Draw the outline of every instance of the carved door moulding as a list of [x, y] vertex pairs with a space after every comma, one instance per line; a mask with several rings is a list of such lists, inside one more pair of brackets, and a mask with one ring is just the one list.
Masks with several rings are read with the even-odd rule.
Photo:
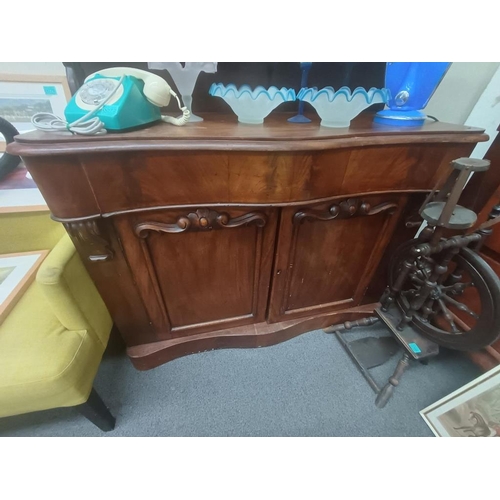
[[262, 212], [252, 212], [233, 218], [226, 212], [219, 212], [206, 208], [200, 208], [193, 212], [178, 217], [176, 222], [172, 224], [150, 221], [140, 223], [135, 226], [135, 234], [141, 238], [147, 238], [151, 231], [162, 233], [180, 233], [188, 231], [207, 231], [215, 229], [233, 228], [253, 224], [261, 228], [265, 226], [267, 222], [267, 215]]
[[293, 225], [300, 224], [307, 220], [318, 220], [327, 221], [335, 219], [341, 219], [359, 216], [369, 216], [378, 214], [382, 212], [388, 211], [391, 216], [396, 210], [399, 204], [392, 202], [384, 202], [372, 208], [371, 204], [362, 200], [361, 198], [349, 198], [337, 204], [334, 204], [327, 209], [320, 211], [308, 208], [297, 211], [293, 217]]

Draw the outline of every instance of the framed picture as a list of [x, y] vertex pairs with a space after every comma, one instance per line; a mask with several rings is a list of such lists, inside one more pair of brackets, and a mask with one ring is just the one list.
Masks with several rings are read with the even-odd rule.
[[[64, 118], [64, 110], [71, 97], [71, 93], [65, 76], [53, 75], [26, 75], [0, 74], [0, 116], [9, 121], [21, 134], [35, 129], [31, 123], [31, 116], [38, 112], [49, 112]], [[16, 169], [0, 180], [0, 213], [26, 211], [44, 211], [48, 209], [44, 200], [22, 162]], [[6, 150], [6, 142], [0, 133], [0, 158]]]
[[442, 437], [500, 437], [500, 366], [498, 366], [466, 385], [437, 402], [423, 410], [420, 413], [435, 435]]
[[0, 255], [0, 325], [25, 291], [33, 281], [37, 270], [40, 265], [49, 252], [49, 250], [41, 250], [39, 251]]
[[0, 74], [0, 116], [12, 123], [20, 133], [26, 132], [35, 129], [31, 124], [31, 116], [38, 112], [44, 112], [53, 113], [61, 117], [64, 117], [64, 110], [71, 97], [71, 93], [65, 76], [23, 75]]

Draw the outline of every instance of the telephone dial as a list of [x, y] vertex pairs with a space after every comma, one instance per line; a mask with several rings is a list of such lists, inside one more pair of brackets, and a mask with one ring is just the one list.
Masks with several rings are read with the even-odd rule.
[[[32, 123], [38, 129], [48, 131], [57, 131], [68, 130], [73, 133], [87, 135], [102, 134], [108, 131], [118, 131], [125, 130], [162, 120], [180, 127], [189, 121], [190, 113], [188, 109], [182, 105], [177, 95], [172, 90], [165, 80], [154, 74], [138, 69], [124, 67], [104, 69], [90, 75], [85, 80], [84, 84], [71, 99], [65, 110], [65, 121], [50, 113], [38, 113], [32, 117]], [[160, 108], [168, 105], [172, 96], [176, 99], [182, 114], [179, 118], [161, 115]]]

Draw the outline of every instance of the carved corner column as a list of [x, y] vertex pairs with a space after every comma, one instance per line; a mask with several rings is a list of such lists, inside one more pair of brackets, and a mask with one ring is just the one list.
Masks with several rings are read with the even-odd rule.
[[[145, 342], [153, 342], [159, 340], [152, 326], [143, 303], [139, 295], [112, 224], [110, 220], [96, 218], [85, 220], [61, 220], [65, 228], [72, 240], [85, 267], [107, 307], [107, 308], [128, 347]], [[119, 281], [120, 286], [116, 286]]]
[[79, 250], [80, 255], [85, 256], [89, 261], [94, 262], [107, 261], [112, 259], [114, 255], [110, 241], [100, 227], [100, 223], [99, 219], [92, 219], [92, 220], [65, 222], [63, 223], [68, 233]]

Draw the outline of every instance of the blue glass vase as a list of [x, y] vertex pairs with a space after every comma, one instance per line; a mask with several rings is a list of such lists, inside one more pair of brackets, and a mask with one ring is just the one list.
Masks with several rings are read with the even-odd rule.
[[446, 62], [394, 62], [386, 64], [385, 85], [389, 92], [388, 109], [378, 112], [373, 120], [377, 123], [394, 126], [419, 126], [423, 124], [427, 115], [422, 111], [425, 107], [452, 63]]

